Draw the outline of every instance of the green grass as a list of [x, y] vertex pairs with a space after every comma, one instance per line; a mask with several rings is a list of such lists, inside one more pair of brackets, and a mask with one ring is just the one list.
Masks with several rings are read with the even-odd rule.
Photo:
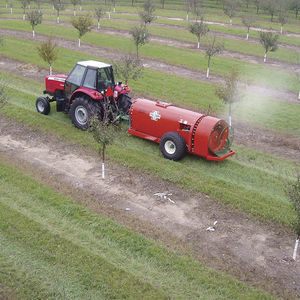
[[84, 299], [180, 299], [185, 298], [196, 299], [270, 299], [269, 295], [245, 285], [227, 275], [210, 270], [190, 257], [182, 256], [108, 219], [91, 212], [87, 209], [74, 203], [71, 199], [63, 196], [0, 161], [0, 186], [1, 190], [0, 205], [0, 282], [14, 290], [15, 294], [23, 299], [79, 298]]
[[[135, 91], [151, 98], [164, 100], [200, 111], [207, 111], [210, 104], [213, 111], [219, 114], [225, 114], [227, 109], [215, 95], [215, 86], [211, 84], [188, 79], [181, 78], [174, 75], [165, 74], [145, 69], [144, 73], [144, 77], [135, 82], [130, 82], [131, 88]], [[298, 120], [299, 110], [299, 105], [257, 96], [254, 92], [250, 92], [238, 107], [234, 113], [234, 118], [240, 120], [246, 120], [253, 123], [270, 129], [277, 130], [296, 136], [300, 136], [300, 128]], [[4, 47], [0, 48], [0, 53], [9, 57], [43, 67], [48, 68], [47, 64], [41, 61], [36, 50], [36, 42], [22, 40], [10, 38], [6, 38]], [[89, 56], [82, 53], [73, 51], [67, 49], [59, 48], [59, 59], [54, 65], [56, 72], [69, 72], [77, 61], [89, 59], [104, 60], [101, 58]], [[40, 91], [44, 88], [40, 86]]]
[[[211, 66], [211, 72], [224, 76], [234, 67], [241, 72], [241, 77], [246, 80], [250, 80], [257, 83], [280, 88], [287, 89], [298, 92], [298, 80], [295, 74], [275, 68], [268, 67], [265, 65], [260, 65], [242, 62], [237, 60], [220, 57], [214, 57]], [[204, 54], [195, 51], [149, 43], [140, 49], [141, 55], [151, 58], [157, 59], [171, 64], [180, 65], [204, 72], [207, 67], [207, 59]], [[134, 52], [133, 42], [129, 39], [118, 37], [96, 32], [91, 32], [82, 38], [82, 41], [103, 47], [103, 45], [109, 49], [117, 49], [126, 52]], [[36, 28], [36, 32], [51, 35], [58, 36], [66, 38], [77, 39], [77, 35], [74, 28], [59, 26], [59, 31], [57, 25], [42, 24]], [[16, 21], [0, 21], [0, 26], [11, 29], [31, 31], [29, 24], [24, 25], [24, 23]]]
[[[273, 222], [290, 226], [295, 218], [295, 214], [284, 191], [297, 169], [297, 164], [274, 156], [265, 154], [236, 145], [232, 146], [238, 153], [231, 158], [219, 163], [209, 162], [195, 156], [189, 155], [179, 162], [174, 162], [164, 159], [160, 153], [158, 145], [141, 139], [130, 136], [123, 132], [113, 145], [109, 146], [107, 153], [111, 159], [129, 167], [137, 168], [189, 189], [202, 192], [209, 195], [218, 201], [240, 209], [267, 222]], [[77, 130], [72, 125], [68, 115], [52, 112], [48, 117], [35, 113], [35, 101], [40, 84], [13, 76], [8, 76], [11, 86], [15, 85], [19, 88], [10, 88], [9, 93], [12, 103], [3, 109], [3, 113], [12, 119], [20, 121], [34, 128], [66, 138], [89, 148], [97, 149], [92, 137], [88, 133]], [[21, 92], [24, 85], [25, 91]]]

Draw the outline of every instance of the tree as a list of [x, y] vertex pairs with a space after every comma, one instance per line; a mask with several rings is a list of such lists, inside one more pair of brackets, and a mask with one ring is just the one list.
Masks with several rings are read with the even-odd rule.
[[82, 11], [82, 8], [83, 0], [78, 0], [78, 4], [80, 5], [80, 11]]
[[43, 43], [38, 46], [37, 47], [38, 52], [40, 57], [46, 62], [49, 64], [49, 74], [52, 75], [52, 66], [53, 62], [57, 59], [56, 47], [57, 45], [53, 43], [52, 42], [52, 37], [49, 37], [46, 42]]
[[34, 1], [36, 4], [38, 8], [38, 12], [40, 13], [40, 10], [41, 0], [34, 0]]
[[60, 1], [62, 0], [54, 0], [53, 3], [53, 5], [55, 9], [57, 12], [57, 24], [59, 24], [59, 17], [60, 11], [64, 10], [65, 9], [64, 4]]
[[186, 19], [188, 22], [189, 18], [189, 12], [191, 11], [192, 7], [192, 1], [190, 0], [185, 0], [186, 12]]
[[[99, 148], [99, 154], [101, 155], [102, 159], [102, 178], [104, 181], [105, 177], [105, 152], [107, 145], [111, 144], [115, 138], [117, 133], [117, 126], [111, 123], [108, 117], [108, 112], [106, 106], [104, 109], [103, 115], [102, 122], [100, 122], [98, 117], [96, 116], [92, 117], [90, 122], [90, 126], [89, 130], [92, 134], [96, 142], [101, 145], [101, 148]], [[109, 103], [109, 99], [105, 96], [103, 100], [103, 103]]]
[[113, 11], [115, 14], [116, 10], [116, 0], [111, 0], [114, 8]]
[[164, 9], [165, 5], [165, 0], [160, 0], [162, 5], [162, 9]]
[[290, 9], [291, 9], [295, 11], [295, 16], [297, 20], [300, 8], [300, 0], [292, 0], [290, 7]]
[[223, 43], [220, 43], [216, 41], [216, 37], [214, 34], [211, 40], [207, 49], [206, 50], [206, 55], [208, 58], [208, 65], [207, 70], [206, 77], [209, 78], [210, 68], [210, 66], [211, 58], [216, 55], [222, 53], [224, 47]]
[[19, 0], [21, 4], [21, 8], [23, 9], [23, 20], [25, 20], [26, 14], [26, 9], [28, 5], [28, 0]]
[[218, 87], [216, 90], [216, 94], [224, 103], [229, 105], [229, 125], [231, 128], [232, 122], [232, 104], [233, 104], [240, 101], [243, 97], [243, 95], [240, 91], [238, 87], [239, 75], [238, 71], [236, 69], [232, 69], [231, 73], [225, 78], [225, 86], [223, 87]]
[[145, 0], [145, 1], [143, 4], [143, 11], [141, 11], [140, 10], [139, 15], [141, 19], [144, 23], [146, 25], [151, 23], [155, 18], [154, 14], [153, 14], [155, 10], [156, 9], [153, 1], [151, 0]]
[[281, 25], [281, 34], [283, 34], [283, 26], [287, 23], [288, 19], [288, 15], [286, 11], [280, 11], [279, 16], [279, 21]]
[[131, 36], [132, 35], [136, 48], [136, 53], [137, 59], [139, 56], [139, 48], [147, 43], [149, 39], [149, 34], [146, 27], [142, 25], [141, 26], [137, 26], [133, 27], [130, 31]]
[[253, 2], [256, 8], [256, 12], [258, 15], [259, 11], [259, 10], [261, 6], [261, 0], [253, 0]]
[[138, 79], [142, 77], [143, 73], [143, 65], [140, 59], [136, 58], [131, 55], [128, 55], [123, 57], [118, 61], [113, 64], [114, 73], [115, 73], [117, 77], [123, 79], [126, 85], [128, 84], [129, 79], [137, 80]]
[[271, 22], [273, 22], [273, 20], [275, 13], [277, 10], [277, 3], [278, 5], [277, 1], [271, 0], [263, 0], [262, 5], [263, 9], [268, 13], [270, 14], [271, 18]]
[[73, 15], [75, 18], [76, 14], [76, 5], [80, 4], [79, 3], [79, 0], [71, 0], [71, 4], [73, 5]]
[[105, 13], [102, 7], [101, 6], [97, 6], [99, 7], [96, 7], [94, 12], [95, 14], [95, 16], [97, 20], [97, 28], [99, 31], [100, 27], [100, 20], [105, 14]]
[[196, 22], [192, 24], [189, 25], [189, 31], [196, 36], [198, 41], [197, 47], [199, 50], [200, 46], [200, 41], [201, 37], [206, 35], [209, 31], [208, 25], [203, 22], [203, 20], [202, 18], [200, 22]]
[[10, 14], [14, 13], [13, 12], [13, 2], [11, 0], [10, 5]]
[[224, 4], [223, 10], [225, 15], [227, 15], [230, 19], [230, 25], [232, 25], [232, 18], [235, 16], [236, 12], [236, 11], [240, 5], [240, 4], [239, 0], [224, 0], [223, 4]]
[[247, 29], [246, 41], [247, 39], [248, 41], [249, 37], [250, 27], [253, 27], [255, 25], [255, 21], [253, 17], [251, 16], [243, 16], [242, 18], [242, 22], [245, 26]]
[[264, 58], [264, 62], [266, 62], [267, 58], [267, 53], [276, 51], [278, 48], [278, 41], [279, 35], [276, 35], [271, 32], [265, 32], [261, 31], [260, 34], [260, 42], [263, 46], [265, 50]]
[[35, 32], [34, 30], [36, 26], [42, 23], [42, 13], [38, 12], [38, 10], [35, 10], [28, 13], [27, 14], [27, 18], [29, 22], [31, 24], [32, 30], [32, 34], [34, 38], [35, 36]]
[[80, 17], [75, 17], [72, 19], [72, 23], [73, 27], [77, 29], [78, 31], [79, 36], [78, 41], [78, 45], [80, 48], [80, 45], [81, 37], [85, 35], [87, 32], [91, 31], [92, 21], [90, 17], [88, 16], [78, 16]]
[[300, 178], [299, 174], [296, 180], [296, 181], [289, 186], [287, 192], [290, 201], [295, 211], [296, 215], [296, 219], [293, 225], [294, 232], [295, 232], [297, 236], [294, 249], [293, 255], [293, 259], [296, 260], [296, 255], [299, 241], [300, 237]]

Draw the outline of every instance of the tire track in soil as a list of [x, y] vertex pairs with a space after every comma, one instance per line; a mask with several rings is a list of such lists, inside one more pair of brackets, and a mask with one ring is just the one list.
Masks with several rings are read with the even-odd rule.
[[[298, 138], [282, 134], [258, 127], [242, 122], [234, 120], [232, 125], [235, 129], [235, 142], [246, 146], [247, 147], [267, 153], [270, 153], [289, 160], [300, 161], [299, 155], [300, 147], [300, 139]], [[0, 69], [12, 73], [26, 77], [44, 83], [44, 78], [49, 75], [48, 70], [44, 69], [25, 63], [10, 59], [0, 55]], [[147, 97], [147, 95], [141, 95], [132, 91], [133, 98], [144, 97], [151, 99], [151, 97]]]
[[[94, 195], [92, 200], [87, 203], [85, 198], [81, 198], [80, 203], [101, 214], [101, 202], [115, 210], [148, 223], [159, 231], [160, 227], [166, 235], [165, 240], [173, 236], [182, 241], [184, 246], [191, 246], [196, 257], [217, 269], [234, 274], [241, 280], [287, 299], [297, 298], [300, 294], [300, 261], [293, 262], [290, 258], [294, 243], [294, 235], [282, 232], [276, 227], [260, 224], [248, 219], [247, 215], [226, 208], [217, 204], [215, 200], [204, 194], [187, 191], [162, 180], [135, 170], [127, 169], [118, 165], [110, 163], [107, 169], [107, 179], [102, 182], [99, 157], [73, 144], [61, 140], [54, 136], [50, 137], [29, 129], [20, 124], [4, 119], [0, 114], [0, 126], [1, 130], [0, 143], [0, 154], [10, 161], [14, 161], [15, 166], [28, 165], [39, 178], [39, 171], [47, 175], [46, 184], [51, 181], [48, 177], [53, 176], [60, 187], [73, 186], [73, 190], [88, 195]], [[167, 192], [173, 192], [174, 204], [154, 196], [154, 192]], [[219, 220], [215, 232], [209, 232], [205, 229], [215, 221]], [[149, 226], [142, 234], [146, 234], [151, 230]], [[164, 240], [163, 235], [159, 238]]]
[[[144, 67], [164, 73], [173, 75], [175, 74], [180, 77], [207, 82], [218, 85], [224, 85], [225, 83], [224, 78], [218, 75], [211, 73], [209, 79], [206, 78], [206, 72], [185, 67], [168, 64], [161, 61], [142, 57]], [[80, 49], [78, 46], [77, 41], [64, 38], [52, 37], [58, 46], [72, 50], [76, 49], [76, 51], [99, 57], [105, 58], [109, 60], [119, 60], [124, 54], [124, 52], [103, 47], [96, 46], [88, 43], [81, 43]], [[265, 97], [270, 97], [277, 99], [294, 103], [300, 103], [297, 98], [297, 93], [291, 91], [274, 88], [275, 87], [270, 88], [256, 84], [250, 86], [257, 94], [261, 94]], [[13, 37], [21, 39], [32, 40], [32, 34], [28, 32], [0, 28], [0, 35]], [[37, 34], [34, 39], [34, 41], [43, 42], [49, 37], [41, 34]], [[241, 82], [241, 88], [245, 88], [246, 84]], [[66, 26], [61, 24], [57, 26]]]

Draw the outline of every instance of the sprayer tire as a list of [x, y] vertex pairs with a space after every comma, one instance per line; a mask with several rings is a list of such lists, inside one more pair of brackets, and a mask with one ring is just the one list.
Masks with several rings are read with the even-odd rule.
[[185, 141], [181, 135], [179, 133], [175, 132], [166, 132], [168, 133], [164, 134], [160, 142], [160, 149], [165, 158], [176, 161], [181, 159], [186, 153], [186, 149], [187, 149]]

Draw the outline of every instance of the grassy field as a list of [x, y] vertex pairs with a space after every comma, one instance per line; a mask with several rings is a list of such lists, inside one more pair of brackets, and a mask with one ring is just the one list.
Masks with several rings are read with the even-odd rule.
[[[239, 70], [243, 79], [256, 83], [263, 84], [267, 86], [286, 89], [298, 92], [298, 80], [295, 74], [276, 68], [268, 67], [264, 65], [259, 65], [222, 57], [215, 57], [212, 61], [211, 72], [220, 75], [226, 75], [233, 68]], [[149, 43], [140, 49], [140, 54], [146, 57], [157, 59], [171, 64], [180, 65], [204, 72], [207, 67], [207, 59], [204, 53], [184, 49], [161, 45], [153, 43]], [[108, 35], [103, 33], [91, 32], [82, 38], [82, 42], [87, 42], [102, 47], [104, 44], [106, 48], [117, 49], [128, 53], [135, 51], [132, 40], [125, 38]], [[41, 24], [36, 30], [37, 33], [62, 37], [77, 40], [77, 35], [74, 29], [70, 27], [60, 26], [57, 32], [57, 25]], [[31, 31], [29, 24], [24, 25], [24, 23], [16, 21], [6, 21], [0, 20], [0, 26], [4, 28]]]
[[[129, 82], [133, 90], [149, 97], [169, 101], [182, 106], [190, 107], [199, 111], [207, 111], [209, 104], [215, 113], [220, 114], [225, 114], [227, 108], [219, 101], [215, 95], [215, 86], [211, 84], [183, 78], [173, 75], [168, 75], [150, 70], [145, 70], [144, 77], [135, 82]], [[234, 118], [241, 120], [246, 120], [251, 123], [268, 128], [291, 134], [295, 136], [300, 136], [300, 128], [298, 120], [298, 116], [300, 112], [299, 105], [292, 103], [277, 100], [269, 99], [265, 97], [259, 97], [253, 92], [249, 92], [245, 98], [234, 111]], [[9, 57], [34, 64], [43, 67], [48, 67], [39, 57], [36, 50], [36, 42], [10, 38], [5, 38], [5, 46], [0, 48], [0, 53]], [[85, 60], [88, 57], [82, 53], [60, 48], [59, 51], [59, 60], [53, 65], [57, 72], [69, 72], [72, 68], [75, 61]], [[89, 56], [89, 59], [103, 60], [102, 58]], [[289, 118], [285, 117], [289, 114]]]
[[[209, 162], [194, 156], [188, 156], [179, 162], [173, 162], [163, 158], [156, 144], [130, 136], [123, 132], [114, 144], [109, 147], [109, 157], [114, 160], [126, 166], [143, 170], [186, 188], [206, 193], [221, 202], [243, 210], [267, 222], [274, 222], [290, 226], [295, 218], [295, 215], [284, 191], [286, 186], [292, 178], [296, 167], [294, 163], [286, 160], [235, 145], [234, 149], [239, 153], [232, 158], [220, 163]], [[53, 112], [48, 116], [39, 115], [35, 111], [35, 100], [38, 95], [38, 89], [42, 90], [42, 84], [14, 76], [8, 76], [11, 86], [9, 93], [12, 103], [3, 109], [5, 115], [37, 129], [56, 134], [93, 149], [97, 148], [92, 138], [88, 133], [79, 131], [72, 126], [69, 116]]]
[[23, 299], [79, 298], [84, 299], [168, 299], [172, 298], [223, 299], [235, 299], [272, 298], [266, 294], [245, 285], [224, 274], [212, 271], [190, 257], [181, 256], [110, 220], [94, 213], [74, 203], [71, 199], [58, 194], [42, 184], [19, 172], [1, 161], [0, 157], [0, 283], [17, 296]]

